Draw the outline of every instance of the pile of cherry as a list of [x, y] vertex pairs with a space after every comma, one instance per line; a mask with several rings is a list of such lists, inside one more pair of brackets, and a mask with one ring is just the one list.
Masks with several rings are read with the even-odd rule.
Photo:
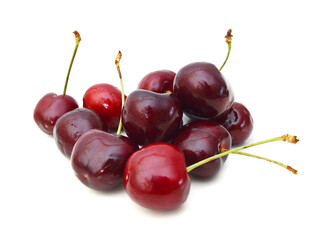
[[[97, 84], [89, 88], [83, 96], [83, 107], [80, 109], [75, 99], [66, 94], [67, 84], [72, 66], [81, 38], [78, 32], [74, 31], [76, 43], [66, 80], [63, 94], [59, 95], [50, 92], [40, 99], [34, 111], [34, 120], [42, 131], [53, 136], [60, 151], [70, 159], [75, 174], [82, 183], [95, 190], [108, 191], [122, 184], [132, 200], [145, 207], [153, 209], [171, 209], [179, 206], [186, 201], [189, 193], [191, 181], [188, 173], [199, 178], [207, 178], [216, 175], [230, 153], [262, 159], [279, 165], [297, 174], [296, 170], [289, 166], [267, 158], [239, 151], [246, 148], [274, 141], [284, 141], [295, 143], [299, 140], [295, 136], [285, 135], [231, 149], [232, 144], [237, 146], [248, 138], [253, 128], [253, 120], [250, 113], [245, 106], [234, 101], [234, 94], [229, 84], [221, 73], [230, 53], [232, 36], [230, 29], [225, 37], [228, 47], [228, 53], [223, 65], [219, 70], [212, 63], [198, 62], [189, 64], [180, 69], [177, 74], [171, 71], [163, 70], [150, 73], [141, 80], [136, 90], [126, 97], [124, 93], [121, 71], [119, 65], [121, 55], [119, 51], [115, 61], [121, 84], [121, 90], [109, 84]], [[192, 120], [183, 126], [183, 112]], [[121, 135], [122, 128], [128, 137]]]

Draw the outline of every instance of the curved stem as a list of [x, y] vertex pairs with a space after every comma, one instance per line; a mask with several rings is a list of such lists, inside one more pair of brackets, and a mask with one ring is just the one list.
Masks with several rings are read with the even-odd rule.
[[273, 138], [246, 145], [232, 149], [233, 150], [224, 151], [224, 152], [210, 157], [200, 161], [194, 164], [187, 167], [187, 172], [189, 172], [194, 169], [206, 163], [211, 161], [229, 154], [232, 153], [251, 147], [267, 143], [271, 142], [280, 141], [286, 141], [292, 143], [296, 143], [299, 141], [296, 136], [292, 136], [287, 134], [280, 137]]
[[278, 165], [290, 171], [295, 174], [299, 173], [298, 172], [298, 171], [290, 166], [287, 165], [277, 161], [273, 160], [271, 160], [271, 159], [256, 155], [242, 152], [236, 151], [237, 152], [232, 152], [232, 154], [237, 154], [250, 157], [261, 159]]
[[227, 56], [222, 66], [220, 67], [219, 71], [221, 71], [225, 65], [229, 57], [231, 49], [231, 44], [233, 35], [231, 34], [232, 30], [230, 29], [229, 29], [226, 36], [225, 35], [226, 41], [226, 42], [228, 45], [228, 51]]
[[[124, 89], [123, 82], [121, 73], [119, 65], [119, 63], [121, 59], [122, 55], [121, 51], [119, 51], [116, 58], [115, 63], [119, 76], [120, 80], [121, 87], [122, 99], [121, 113], [124, 105], [125, 98], [124, 91]], [[117, 135], [120, 135], [122, 130], [122, 113], [120, 116], [120, 121], [118, 126]]]
[[81, 40], [81, 38], [80, 34], [76, 31], [74, 31], [75, 39], [76, 43], [72, 57], [68, 71], [63, 92], [63, 95], [67, 94], [66, 93], [68, 82], [68, 81], [70, 74], [73, 63], [78, 47]]

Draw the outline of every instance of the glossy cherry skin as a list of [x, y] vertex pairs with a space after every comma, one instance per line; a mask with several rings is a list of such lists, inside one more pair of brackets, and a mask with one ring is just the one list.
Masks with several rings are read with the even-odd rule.
[[213, 120], [224, 126], [229, 132], [231, 135], [233, 144], [237, 145], [242, 143], [243, 142], [249, 137], [252, 132], [254, 123], [253, 124], [253, 119], [249, 111], [243, 104], [236, 102], [235, 102], [229, 110], [224, 114], [214, 119]]
[[87, 90], [84, 95], [83, 100], [83, 107], [87, 108], [95, 112], [101, 119], [105, 125], [109, 129], [113, 129], [117, 128], [120, 120], [121, 110], [122, 106], [122, 102], [121, 91], [117, 88], [109, 84], [102, 83], [94, 85]]
[[68, 95], [58, 95], [54, 93], [48, 93], [40, 99], [35, 108], [33, 116], [36, 123], [41, 130], [49, 135], [53, 135], [53, 130], [56, 123], [59, 118], [66, 113], [75, 109], [78, 108], [78, 104], [75, 99]]
[[166, 210], [176, 208], [183, 204], [187, 199], [190, 189], [191, 181], [186, 169], [185, 159], [182, 151], [175, 146], [167, 143], [153, 143], [142, 148], [130, 156], [126, 165], [124, 176], [124, 186], [127, 193], [133, 201], [146, 208], [161, 210]]
[[148, 74], [142, 79], [138, 85], [138, 89], [142, 89], [152, 91], [158, 93], [165, 93], [172, 92], [173, 90], [173, 84], [176, 73], [168, 70], [160, 70], [158, 71], [152, 72]]
[[[182, 127], [174, 139], [173, 138], [172, 144], [176, 145], [180, 150], [182, 150], [185, 156], [187, 167], [202, 160], [220, 153], [222, 149], [230, 149], [232, 141], [230, 135], [226, 129], [218, 123], [206, 120], [192, 122]], [[211, 177], [217, 174], [221, 166], [221, 164], [225, 162], [227, 156], [214, 160], [196, 168], [191, 171], [190, 170], [190, 174], [198, 177]]]
[[94, 129], [88, 131], [81, 136], [74, 146], [71, 157], [71, 162], [73, 170], [80, 181], [88, 187], [97, 190], [107, 191], [113, 189], [122, 183], [123, 183], [123, 174], [126, 163], [131, 154], [138, 150], [138, 145], [128, 138], [124, 136], [109, 133], [99, 130]]
[[74, 110], [65, 114], [59, 118], [55, 126], [53, 135], [56, 143], [60, 151], [68, 158], [70, 158], [74, 144], [79, 138], [82, 135], [86, 132], [92, 129], [103, 129], [103, 124], [101, 120], [96, 113], [88, 109], [84, 108], [78, 108]]
[[146, 145], [155, 142], [162, 142], [167, 141], [175, 135], [181, 123], [183, 115], [182, 106], [180, 102], [170, 93], [160, 94], [145, 90], [136, 90], [128, 96], [123, 109], [122, 116], [122, 121], [124, 129], [128, 136], [138, 144], [141, 145]]
[[173, 92], [182, 103], [184, 111], [189, 117], [197, 119], [211, 119], [227, 111], [231, 106], [234, 100], [234, 95], [231, 87], [228, 82], [213, 64], [204, 62], [197, 62], [187, 65], [179, 70], [175, 78]]

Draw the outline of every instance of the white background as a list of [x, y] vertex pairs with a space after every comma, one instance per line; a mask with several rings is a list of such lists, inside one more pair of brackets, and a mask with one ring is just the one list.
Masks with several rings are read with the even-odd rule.
[[[333, 197], [334, 169], [333, 144], [333, 90], [334, 42], [332, 1], [295, 1], [291, 0], [273, 1], [256, 0], [248, 1], [144, 1], [31, 1], [0, 1], [0, 16], [1, 142], [0, 205], [0, 239], [211, 239], [330, 239], [334, 239], [333, 227], [334, 217]], [[120, 86], [114, 62], [118, 50], [122, 51], [121, 67], [126, 94], [134, 90], [142, 77], [150, 71], [165, 69], [177, 71], [186, 64], [197, 61], [212, 62], [219, 67], [225, 58], [227, 49], [224, 37], [228, 28], [234, 29], [231, 56], [223, 71], [233, 87], [237, 101], [244, 103], [252, 113], [255, 124], [254, 131], [248, 142], [279, 136], [286, 133], [297, 135], [301, 141], [296, 145], [280, 142], [250, 149], [254, 153], [287, 163], [300, 171], [296, 176], [282, 168], [259, 160], [230, 155], [227, 163], [217, 177], [208, 181], [193, 181], [188, 201], [179, 209], [168, 212], [157, 212], [145, 209], [133, 203], [122, 189], [106, 194], [99, 193], [87, 188], [76, 179], [69, 162], [58, 150], [53, 140], [38, 129], [33, 120], [33, 110], [39, 99], [49, 91], [61, 94], [74, 45], [73, 31], [78, 30], [82, 37], [71, 75], [67, 93], [77, 99], [81, 107], [83, 93], [93, 84], [105, 82]]]

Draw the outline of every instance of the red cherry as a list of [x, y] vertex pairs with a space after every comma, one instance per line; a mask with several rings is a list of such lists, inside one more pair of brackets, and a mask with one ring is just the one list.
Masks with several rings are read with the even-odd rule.
[[78, 108], [78, 104], [75, 99], [68, 95], [66, 95], [66, 91], [69, 77], [72, 66], [81, 38], [78, 32], [76, 30], [74, 33], [76, 43], [74, 51], [72, 58], [67, 75], [64, 88], [62, 95], [57, 95], [54, 93], [49, 93], [42, 97], [37, 104], [34, 110], [34, 119], [39, 128], [44, 132], [50, 135], [53, 135], [53, 130], [56, 123], [59, 118], [66, 113], [75, 109]]
[[173, 84], [176, 73], [168, 70], [160, 70], [158, 71], [152, 72], [148, 74], [142, 79], [138, 85], [138, 89], [142, 89], [152, 91], [158, 93], [165, 93], [172, 92], [173, 90]]
[[199, 119], [209, 119], [217, 116], [223, 113], [230, 108], [234, 100], [234, 94], [229, 84], [217, 68], [213, 64], [202, 62], [190, 64], [182, 68], [177, 74], [174, 81], [174, 93], [181, 102], [183, 106], [184, 111], [189, 117]]
[[96, 113], [88, 109], [84, 108], [78, 108], [74, 110], [65, 114], [59, 118], [54, 128], [54, 133], [53, 133], [55, 141], [60, 151], [68, 158], [70, 158], [74, 144], [79, 138], [82, 135], [86, 132], [92, 129], [103, 129], [103, 124], [101, 120]]
[[231, 135], [233, 144], [240, 144], [246, 140], [250, 135], [252, 133], [253, 127], [253, 119], [249, 111], [243, 104], [236, 102], [235, 102], [229, 110], [224, 114], [213, 119], [213, 121], [215, 121], [222, 125], [228, 130]]
[[[219, 124], [211, 121], [203, 120], [201, 121], [192, 122], [182, 127], [179, 131], [175, 138], [173, 139], [172, 144], [176, 145], [180, 150], [182, 150], [185, 156], [187, 166], [194, 164], [204, 159], [220, 153], [222, 149], [227, 149], [228, 151], [231, 147], [231, 136], [225, 128]], [[227, 154], [225, 157], [219, 158], [201, 166], [197, 168], [190, 172], [192, 175], [200, 177], [211, 177], [217, 174], [220, 168], [222, 163], [224, 163], [227, 158]]]
[[175, 135], [182, 121], [183, 113], [181, 104], [171, 93], [161, 94], [145, 90], [136, 90], [127, 97], [122, 113], [122, 121], [124, 129], [128, 136], [140, 145], [146, 145], [155, 142], [162, 142], [167, 141]]
[[109, 129], [113, 129], [117, 128], [118, 124], [119, 124], [122, 106], [122, 98], [121, 91], [117, 88], [109, 84], [102, 83], [94, 85], [87, 90], [84, 95], [83, 100], [83, 107], [87, 108], [95, 112], [101, 119], [105, 125]]
[[186, 169], [185, 159], [183, 153], [176, 146], [166, 143], [155, 143], [146, 146], [131, 155], [127, 162], [124, 174], [124, 185], [126, 191], [133, 201], [146, 208], [164, 210], [176, 208], [183, 204], [186, 200], [189, 194], [191, 181]]
[[53, 135], [54, 126], [58, 119], [63, 115], [68, 112], [78, 108], [78, 105], [75, 99], [68, 95], [57, 95], [54, 93], [48, 93], [40, 99], [35, 108], [34, 113], [34, 119], [39, 128], [44, 132], [50, 135]]
[[138, 147], [133, 141], [126, 137], [120, 135], [112, 134], [98, 130], [90, 130], [83, 134], [75, 144], [72, 152], [71, 159], [72, 166], [75, 173], [79, 180], [88, 187], [97, 190], [111, 190], [122, 183], [125, 165], [130, 155], [138, 149]]
[[229, 29], [225, 37], [229, 48], [227, 56], [219, 71], [214, 64], [203, 62], [198, 62], [189, 64], [179, 70], [179, 71], [176, 75], [174, 82], [173, 91], [178, 98], [182, 102], [184, 112], [191, 118], [208, 120], [224, 113], [230, 108], [234, 100], [234, 95], [231, 87], [229, 83], [221, 73], [221, 71], [228, 59], [230, 53], [232, 36], [231, 33], [232, 29]]

